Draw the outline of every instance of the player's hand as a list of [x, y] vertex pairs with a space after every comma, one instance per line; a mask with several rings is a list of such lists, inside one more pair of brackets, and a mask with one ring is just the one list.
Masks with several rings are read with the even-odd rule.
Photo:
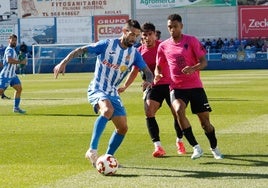
[[62, 73], [62, 75], [64, 75], [66, 68], [66, 64], [61, 62], [61, 63], [58, 64], [54, 67], [53, 72], [54, 70], [54, 75], [55, 79], [57, 79], [59, 74]]
[[120, 87], [119, 87], [117, 91], [118, 91], [119, 94], [123, 93], [126, 89], [126, 87], [124, 86]]
[[154, 81], [155, 85], [162, 77], [163, 79], [163, 75], [161, 74], [157, 74], [156, 76], [155, 74]]
[[192, 72], [195, 72], [195, 69], [191, 66], [185, 66], [182, 70], [181, 72], [184, 74], [188, 74], [187, 75], [194, 73]]
[[144, 91], [148, 88], [151, 88], [152, 86], [152, 84], [150, 82], [144, 81], [141, 86], [142, 86], [142, 90]]

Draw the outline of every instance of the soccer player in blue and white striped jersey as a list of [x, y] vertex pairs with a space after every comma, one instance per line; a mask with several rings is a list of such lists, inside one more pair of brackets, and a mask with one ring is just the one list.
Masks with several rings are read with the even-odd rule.
[[108, 121], [111, 119], [115, 126], [115, 130], [111, 136], [106, 153], [107, 154], [114, 155], [114, 154], [122, 142], [126, 133], [128, 128], [127, 123], [126, 112], [118, 92], [118, 86], [130, 71], [133, 65], [137, 67], [146, 75], [146, 80], [143, 84], [143, 88], [150, 87], [153, 81], [153, 74], [147, 66], [142, 57], [133, 46], [135, 43], [141, 32], [140, 24], [135, 20], [129, 19], [122, 30], [123, 33], [121, 37], [116, 39], [107, 39], [78, 48], [69, 53], [54, 69], [54, 75], [56, 79], [60, 73], [64, 73], [67, 63], [73, 58], [85, 53], [96, 54], [97, 58], [95, 67], [94, 78], [90, 83], [88, 89], [88, 100], [94, 108], [95, 112], [101, 113], [95, 122], [91, 139], [90, 145], [85, 157], [90, 160], [94, 167], [98, 157], [97, 152], [99, 141]]
[[7, 48], [5, 50], [3, 60], [3, 68], [0, 73], [0, 94], [1, 96], [4, 92], [4, 91], [9, 85], [15, 89], [14, 98], [14, 105], [13, 112], [23, 114], [27, 112], [25, 111], [20, 108], [20, 104], [22, 88], [20, 80], [16, 74], [16, 69], [18, 64], [26, 64], [26, 59], [22, 60], [18, 60], [18, 58], [15, 50], [17, 43], [17, 35], [13, 34], [9, 36], [9, 44]]

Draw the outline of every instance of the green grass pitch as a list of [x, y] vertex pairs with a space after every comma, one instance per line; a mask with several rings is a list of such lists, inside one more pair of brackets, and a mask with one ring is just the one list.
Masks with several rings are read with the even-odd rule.
[[[12, 110], [13, 100], [0, 100], [0, 187], [10, 188], [39, 187], [53, 188], [51, 187], [75, 188], [98, 187], [102, 188], [111, 187], [144, 187], [148, 188], [165, 187], [185, 187], [189, 188], [200, 187], [212, 188], [219, 187], [267, 187], [268, 183], [268, 70], [237, 70], [235, 71], [201, 71], [202, 79], [212, 108], [211, 121], [215, 127], [218, 140], [218, 146], [226, 158], [222, 160], [215, 160], [209, 150], [209, 144], [199, 124], [197, 117], [188, 110], [188, 115], [198, 142], [204, 150], [204, 156], [196, 160], [191, 160], [192, 148], [184, 138], [187, 154], [182, 156], [177, 155], [175, 144], [175, 133], [173, 127], [173, 120], [165, 102], [158, 112], [156, 117], [159, 124], [162, 144], [168, 155], [163, 158], [153, 158], [151, 154], [153, 150], [153, 145], [149, 137], [145, 122], [143, 107], [142, 94], [140, 86], [141, 81], [139, 77], [126, 92], [122, 94], [122, 100], [127, 110], [129, 130], [124, 141], [115, 156], [124, 168], [119, 168], [115, 176], [109, 177], [99, 175], [83, 157], [88, 148], [93, 124], [97, 116], [87, 101], [87, 86], [94, 73], [68, 73], [55, 80], [52, 74], [27, 75], [21, 78], [23, 89], [21, 107], [27, 111], [27, 115], [14, 114]], [[108, 141], [113, 129], [113, 124], [109, 121], [100, 142], [98, 154], [104, 154]], [[13, 96], [13, 88], [8, 88], [6, 95]]]

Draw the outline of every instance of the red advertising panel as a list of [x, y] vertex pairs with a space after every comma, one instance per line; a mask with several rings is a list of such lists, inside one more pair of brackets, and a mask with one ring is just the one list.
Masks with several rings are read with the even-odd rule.
[[127, 15], [116, 15], [114, 16], [94, 16], [94, 37], [95, 41], [98, 41], [103, 39], [112, 38], [116, 38], [120, 37], [122, 33], [122, 29], [125, 24], [129, 18], [129, 16]]
[[238, 7], [239, 31], [239, 38], [250, 38], [263, 37], [267, 37], [268, 35], [268, 6], [240, 6]]

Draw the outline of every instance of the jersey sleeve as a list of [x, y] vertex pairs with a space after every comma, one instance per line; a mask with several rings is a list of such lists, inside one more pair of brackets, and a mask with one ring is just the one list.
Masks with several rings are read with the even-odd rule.
[[134, 57], [134, 65], [133, 63], [134, 66], [139, 68], [141, 70], [145, 68], [147, 66], [140, 53], [136, 50]]
[[109, 39], [105, 39], [107, 40], [101, 40], [95, 43], [90, 43], [92, 44], [87, 45], [87, 49], [89, 54], [94, 54], [98, 55], [104, 52], [105, 52], [106, 49], [109, 43]]
[[8, 48], [10, 49], [7, 49], [6, 53], [6, 57], [9, 58], [11, 57], [12, 59], [14, 56], [14, 50], [12, 48]]
[[195, 50], [194, 51], [196, 55], [197, 58], [204, 57], [202, 56], [206, 55], [207, 52], [205, 48], [201, 43], [196, 37], [192, 37], [192, 44]]
[[3, 62], [3, 64], [4, 64], [8, 63], [8, 59], [11, 58], [15, 58], [16, 57], [14, 53], [16, 52], [11, 48], [8, 48], [5, 53], [5, 58]]

